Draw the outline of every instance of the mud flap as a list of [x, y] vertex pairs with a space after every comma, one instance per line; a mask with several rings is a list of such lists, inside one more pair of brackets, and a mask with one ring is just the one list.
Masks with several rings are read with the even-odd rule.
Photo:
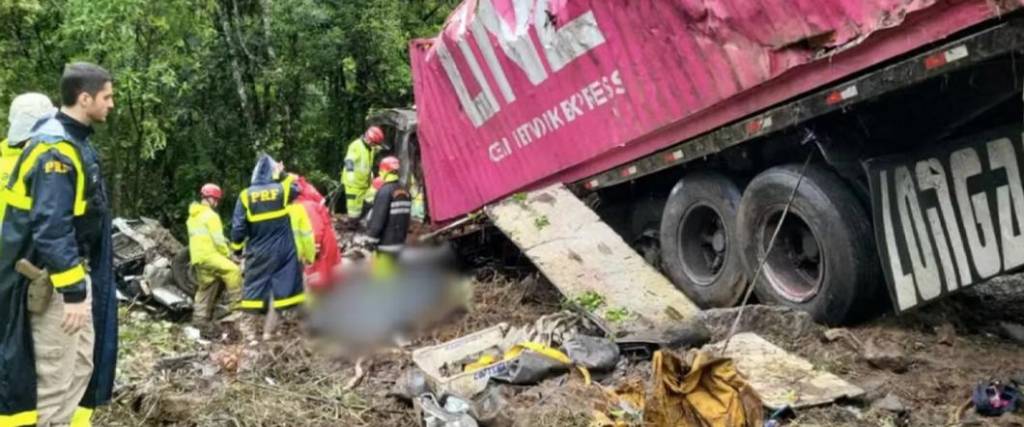
[[948, 143], [925, 145], [923, 150], [867, 160], [865, 167], [870, 181], [876, 238], [883, 268], [896, 311], [904, 311], [1001, 274], [1015, 272], [1024, 268], [1024, 142], [1020, 125], [996, 129]]
[[516, 195], [486, 208], [486, 212], [496, 226], [504, 232], [562, 293], [570, 300], [582, 295], [599, 295], [596, 313], [618, 337], [652, 330], [668, 332], [699, 312], [698, 308], [663, 276], [653, 268], [587, 206], [561, 184], [522, 195]]

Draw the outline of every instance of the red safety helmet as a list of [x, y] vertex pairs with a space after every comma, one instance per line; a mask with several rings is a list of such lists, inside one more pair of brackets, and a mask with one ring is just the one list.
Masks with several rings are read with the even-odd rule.
[[363, 137], [366, 142], [372, 145], [379, 145], [384, 139], [384, 133], [380, 127], [374, 126], [370, 126], [366, 131]]
[[223, 193], [221, 189], [218, 185], [211, 183], [206, 183], [201, 188], [200, 193], [203, 198], [210, 198], [221, 199]]
[[388, 156], [381, 160], [379, 167], [380, 174], [384, 175], [383, 174], [400, 170], [400, 162], [398, 158], [394, 156]]

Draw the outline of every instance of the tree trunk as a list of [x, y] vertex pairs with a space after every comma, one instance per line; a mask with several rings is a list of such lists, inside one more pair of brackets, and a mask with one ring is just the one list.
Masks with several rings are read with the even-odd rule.
[[254, 135], [253, 128], [254, 115], [253, 113], [246, 84], [243, 77], [241, 65], [238, 60], [240, 48], [238, 48], [232, 39], [232, 27], [228, 14], [222, 10], [217, 14], [220, 22], [222, 37], [229, 51], [229, 59], [231, 67], [231, 74], [235, 83], [236, 89], [243, 114], [245, 128], [247, 133], [250, 138]]

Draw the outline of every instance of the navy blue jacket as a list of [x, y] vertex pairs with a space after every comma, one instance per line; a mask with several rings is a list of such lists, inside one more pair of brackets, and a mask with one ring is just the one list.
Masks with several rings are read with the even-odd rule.
[[251, 185], [240, 194], [233, 214], [230, 243], [236, 250], [243, 247], [245, 255], [243, 297], [238, 307], [247, 310], [264, 312], [271, 303], [277, 310], [297, 305], [304, 301], [302, 266], [298, 257], [287, 207], [299, 193], [299, 186], [288, 177], [279, 183], [274, 175], [275, 160], [264, 154], [259, 158], [251, 179]]
[[0, 232], [0, 347], [3, 354], [0, 360], [0, 416], [25, 418], [36, 410], [36, 380], [31, 333], [26, 306], [27, 280], [14, 270], [15, 261], [24, 258], [49, 271], [58, 297], [68, 302], [80, 302], [86, 297], [87, 273], [92, 283], [92, 310], [95, 333], [94, 370], [86, 393], [79, 405], [90, 408], [110, 401], [113, 384], [117, 351], [117, 320], [109, 200], [101, 174], [98, 155], [89, 142], [90, 128], [59, 112], [57, 116], [36, 124], [35, 133], [16, 164], [9, 181], [5, 183], [2, 195], [7, 203]]

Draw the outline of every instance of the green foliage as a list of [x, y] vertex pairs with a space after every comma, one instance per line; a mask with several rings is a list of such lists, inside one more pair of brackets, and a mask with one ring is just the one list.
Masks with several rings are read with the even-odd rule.
[[546, 227], [550, 225], [550, 221], [548, 217], [545, 215], [543, 215], [536, 218], [535, 217], [534, 223], [535, 227], [539, 230], [541, 230]]
[[[413, 103], [407, 49], [408, 39], [435, 36], [457, 0], [365, 0], [361, 2], [301, 0], [1, 0], [0, 5], [0, 58], [0, 118], [5, 118], [11, 98], [26, 91], [44, 92], [58, 102], [57, 83], [64, 64], [74, 61], [90, 61], [108, 68], [115, 76], [116, 111], [93, 139], [102, 155], [116, 214], [128, 216], [148, 215], [181, 229], [189, 202], [203, 182], [218, 182], [232, 198], [246, 185], [257, 154], [262, 150], [284, 161], [290, 170], [306, 175], [325, 192], [335, 187], [346, 143], [362, 132], [368, 110], [409, 106]], [[221, 209], [227, 214], [234, 203]]]
[[613, 308], [607, 310], [604, 315], [604, 319], [612, 323], [617, 323], [629, 320], [633, 317], [632, 313], [627, 309], [623, 307], [619, 307]]
[[589, 312], [594, 312], [605, 304], [605, 297], [599, 293], [591, 290], [578, 295], [572, 299], [572, 303]]

